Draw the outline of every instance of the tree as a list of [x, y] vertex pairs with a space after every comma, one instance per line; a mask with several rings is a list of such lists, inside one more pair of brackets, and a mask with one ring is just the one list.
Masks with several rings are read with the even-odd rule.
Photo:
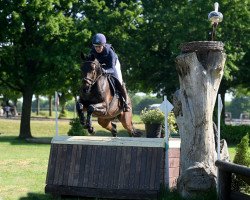
[[[194, 197], [203, 193], [208, 193], [216, 189], [215, 146], [213, 126], [213, 112], [220, 83], [223, 75], [223, 71], [226, 58], [226, 54], [219, 49], [215, 50], [213, 48], [198, 50], [194, 47], [191, 52], [183, 53], [177, 57], [177, 67], [180, 83], [180, 90], [175, 93], [174, 110], [181, 138], [181, 152], [180, 159], [181, 165], [180, 176], [178, 179], [178, 189], [182, 196], [186, 198]], [[209, 42], [196, 42], [196, 46], [209, 46], [216, 45], [220, 43], [212, 41], [207, 45]], [[188, 44], [189, 48], [192, 44]]]
[[[183, 1], [179, 0], [175, 1], [159, 1], [155, 0], [151, 1], [142, 1], [143, 14], [142, 12], [144, 22], [139, 27], [139, 36], [135, 37], [135, 42], [140, 44], [139, 51], [134, 54], [134, 59], [137, 64], [131, 66], [131, 73], [129, 79], [129, 83], [133, 84], [133, 80], [136, 80], [136, 87], [145, 92], [152, 91], [161, 94], [172, 94], [178, 87], [178, 78], [175, 67], [175, 59], [180, 53], [179, 47], [182, 43], [194, 41], [210, 40], [209, 30], [211, 32], [211, 26], [207, 18], [207, 14], [214, 9], [213, 7], [214, 1]], [[225, 19], [219, 25], [217, 31], [216, 40], [222, 40], [225, 44], [225, 50], [227, 54], [227, 61], [225, 67], [225, 71], [219, 91], [222, 97], [223, 103], [226, 91], [231, 88], [235, 88], [239, 85], [245, 87], [249, 87], [249, 52], [250, 33], [249, 35], [250, 12], [247, 8], [249, 1], [245, 0], [243, 1], [236, 0], [232, 1], [221, 1], [219, 9], [223, 14]]]
[[70, 74], [71, 70], [70, 66], [76, 66], [76, 52], [79, 48], [78, 44], [74, 40], [84, 37], [85, 33], [82, 31], [78, 32], [76, 29], [80, 26], [75, 25], [74, 15], [71, 13], [74, 1], [58, 1], [54, 0], [38, 1], [14, 1], [1, 1], [0, 6], [0, 19], [1, 23], [0, 40], [1, 47], [0, 50], [0, 84], [13, 90], [21, 92], [23, 96], [23, 100], [22, 113], [19, 138], [25, 138], [32, 137], [30, 129], [30, 118], [32, 97], [34, 93], [39, 94], [46, 90], [53, 88], [54, 90], [60, 86], [66, 78], [65, 74]]

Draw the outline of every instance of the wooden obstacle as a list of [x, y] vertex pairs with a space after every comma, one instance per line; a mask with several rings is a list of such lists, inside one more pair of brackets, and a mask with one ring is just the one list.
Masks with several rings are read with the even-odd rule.
[[218, 181], [218, 196], [219, 200], [250, 200], [250, 195], [245, 194], [240, 192], [232, 191], [231, 187], [232, 179], [232, 174], [241, 175], [241, 179], [245, 181], [249, 186], [250, 184], [250, 168], [240, 165], [233, 163], [228, 162], [219, 160], [218, 159], [215, 163], [218, 168], [219, 172]]
[[[131, 138], [121, 137], [116, 138], [110, 137], [77, 136], [71, 137], [67, 136], [53, 137], [51, 148], [46, 183], [45, 192], [54, 195], [64, 195], [88, 197], [107, 198], [132, 199], [156, 198], [159, 194], [161, 186], [164, 186], [165, 142], [163, 138]], [[169, 182], [171, 187], [176, 186], [176, 180], [179, 174], [179, 144], [175, 145], [176, 141], [170, 141], [169, 158], [169, 171], [170, 177]]]

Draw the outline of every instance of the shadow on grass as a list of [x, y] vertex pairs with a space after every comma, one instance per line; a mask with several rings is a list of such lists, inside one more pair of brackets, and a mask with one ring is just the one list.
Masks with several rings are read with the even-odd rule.
[[45, 145], [43, 144], [47, 144], [49, 145], [52, 138], [50, 137], [32, 138], [27, 141], [26, 139], [21, 139], [15, 136], [8, 136], [0, 135], [0, 144], [1, 142], [10, 143], [12, 145], [28, 145], [41, 144]]
[[[18, 199], [21, 200], [95, 200], [98, 198], [86, 198], [74, 196], [53, 196], [49, 194], [32, 193], [28, 193], [27, 196], [28, 197], [22, 197]], [[102, 200], [104, 200], [103, 198]]]

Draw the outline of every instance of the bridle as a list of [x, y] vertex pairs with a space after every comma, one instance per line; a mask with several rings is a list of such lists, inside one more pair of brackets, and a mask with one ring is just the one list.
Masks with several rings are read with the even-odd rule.
[[[90, 82], [88, 89], [86, 91], [88, 94], [91, 90], [91, 89], [93, 86], [102, 75], [102, 73], [98, 76], [96, 77], [98, 78], [93, 79], [86, 77], [87, 78], [82, 78], [82, 80]], [[85, 63], [94, 63], [96, 66], [100, 67], [100, 63], [99, 62], [95, 60], [96, 61], [85, 61]]]

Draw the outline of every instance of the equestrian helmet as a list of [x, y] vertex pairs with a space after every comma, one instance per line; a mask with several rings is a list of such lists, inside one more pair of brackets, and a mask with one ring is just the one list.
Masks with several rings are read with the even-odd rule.
[[105, 35], [101, 33], [97, 33], [96, 36], [95, 34], [92, 40], [92, 44], [95, 45], [105, 45], [106, 43], [106, 39]]

